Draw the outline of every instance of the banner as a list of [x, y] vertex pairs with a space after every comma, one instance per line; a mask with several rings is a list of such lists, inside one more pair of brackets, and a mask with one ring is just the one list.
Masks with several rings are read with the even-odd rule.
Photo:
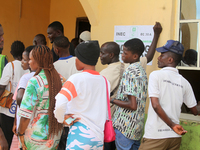
[[[153, 30], [153, 25], [140, 25], [136, 26], [130, 25], [126, 25], [128, 26], [115, 26], [114, 33], [114, 41], [120, 45], [120, 62], [121, 60], [121, 55], [123, 52], [123, 44], [128, 40], [134, 38], [138, 38], [144, 42], [145, 48], [144, 52], [141, 57], [147, 56], [146, 55], [150, 46], [152, 42], [154, 33]], [[149, 62], [148, 65], [152, 65], [152, 62]]]

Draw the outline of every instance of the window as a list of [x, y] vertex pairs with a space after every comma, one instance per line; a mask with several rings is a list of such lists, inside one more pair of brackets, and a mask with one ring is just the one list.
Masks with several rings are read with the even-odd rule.
[[[178, 9], [179, 7], [178, 16], [178, 21], [177, 28], [178, 26], [177, 34], [177, 38], [183, 45], [185, 49], [184, 51], [183, 58], [182, 62], [181, 62], [180, 66], [176, 67], [179, 69], [179, 73], [189, 81], [193, 89], [197, 101], [200, 105], [200, 91], [199, 86], [200, 80], [199, 75], [200, 77], [200, 39], [199, 35], [200, 35], [199, 31], [200, 27], [200, 0], [179, 0], [179, 4]], [[189, 109], [183, 105], [182, 110], [183, 113], [190, 113]]]
[[200, 70], [200, 56], [199, 52], [200, 50], [200, 40], [199, 36], [200, 22], [200, 0], [179, 0], [179, 6], [178, 29], [178, 35], [177, 39], [182, 43], [185, 49], [183, 56], [183, 60], [179, 68], [180, 69], [199, 70]]

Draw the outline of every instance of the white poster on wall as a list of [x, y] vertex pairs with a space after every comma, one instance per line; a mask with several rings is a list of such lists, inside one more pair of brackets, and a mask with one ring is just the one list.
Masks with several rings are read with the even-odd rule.
[[[125, 42], [130, 39], [134, 38], [138, 38], [144, 42], [145, 48], [144, 52], [141, 57], [145, 56], [146, 55], [149, 48], [152, 42], [154, 33], [153, 30], [153, 25], [140, 25], [136, 26], [132, 25], [129, 25], [125, 26], [115, 26], [114, 33], [114, 41], [120, 45], [120, 61], [121, 59], [122, 47]], [[148, 65], [152, 65], [152, 61], [148, 63]]]

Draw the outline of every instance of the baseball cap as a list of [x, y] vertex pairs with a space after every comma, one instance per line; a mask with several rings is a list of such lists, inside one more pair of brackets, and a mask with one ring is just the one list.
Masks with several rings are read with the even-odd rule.
[[80, 39], [84, 40], [82, 41], [87, 41], [91, 40], [91, 33], [89, 31], [85, 31], [81, 33], [79, 37], [80, 37]]
[[156, 48], [157, 51], [160, 52], [160, 53], [169, 51], [175, 53], [179, 55], [182, 55], [184, 51], [184, 47], [183, 46], [179, 41], [169, 40], [168, 40], [166, 44], [162, 47]]

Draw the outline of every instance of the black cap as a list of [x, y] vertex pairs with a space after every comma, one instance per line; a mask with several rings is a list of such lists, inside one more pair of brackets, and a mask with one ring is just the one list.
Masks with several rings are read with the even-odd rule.
[[95, 66], [98, 60], [100, 53], [100, 49], [98, 41], [86, 41], [81, 43], [76, 47], [75, 52], [75, 54], [78, 59], [85, 64], [86, 64], [90, 65]]

